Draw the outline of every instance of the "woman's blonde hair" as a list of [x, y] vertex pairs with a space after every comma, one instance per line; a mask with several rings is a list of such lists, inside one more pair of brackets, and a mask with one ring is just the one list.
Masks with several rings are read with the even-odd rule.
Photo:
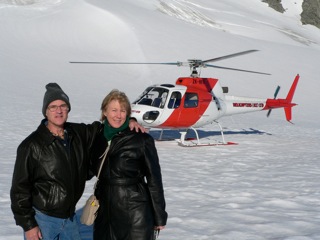
[[103, 100], [101, 106], [101, 116], [100, 120], [103, 122], [106, 118], [106, 117], [104, 114], [104, 112], [108, 106], [111, 101], [116, 100], [119, 102], [121, 107], [125, 108], [125, 109], [127, 113], [127, 117], [131, 115], [131, 105], [129, 100], [125, 93], [120, 91], [116, 89], [113, 89]]

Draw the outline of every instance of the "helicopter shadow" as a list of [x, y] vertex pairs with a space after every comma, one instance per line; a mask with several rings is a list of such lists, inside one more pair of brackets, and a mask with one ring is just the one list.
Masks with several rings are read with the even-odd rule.
[[[168, 141], [171, 140], [180, 139], [181, 134], [179, 133], [182, 131], [186, 131], [183, 129], [167, 129], [163, 130], [162, 136], [160, 140], [161, 132], [161, 130], [155, 129], [151, 129], [148, 133], [156, 140]], [[225, 135], [271, 135], [273, 134], [263, 131], [257, 129], [249, 128], [250, 129], [232, 130], [224, 130], [223, 133]], [[200, 139], [201, 138], [206, 138], [216, 136], [221, 136], [221, 132], [216, 130], [214, 132], [213, 130], [209, 131], [198, 129], [197, 130]], [[186, 135], [186, 139], [191, 139], [196, 138], [196, 134], [193, 130], [189, 129]]]

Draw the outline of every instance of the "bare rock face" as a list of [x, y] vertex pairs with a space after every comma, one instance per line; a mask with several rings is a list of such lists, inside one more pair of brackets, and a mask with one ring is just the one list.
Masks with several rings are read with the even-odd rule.
[[301, 16], [301, 20], [302, 24], [310, 24], [320, 28], [320, 0], [304, 0], [302, 6], [303, 12], [302, 10]]
[[[308, 24], [316, 26], [316, 27], [320, 28], [320, 0], [304, 0], [302, 5], [301, 22], [303, 24]], [[270, 7], [277, 11], [281, 13], [285, 12], [285, 10], [282, 5], [281, 0], [262, 0], [262, 2], [268, 3], [269, 7]]]
[[283, 7], [281, 3], [281, 0], [262, 0], [262, 2], [264, 2], [268, 3], [269, 7], [270, 7], [279, 12], [283, 13], [286, 10]]

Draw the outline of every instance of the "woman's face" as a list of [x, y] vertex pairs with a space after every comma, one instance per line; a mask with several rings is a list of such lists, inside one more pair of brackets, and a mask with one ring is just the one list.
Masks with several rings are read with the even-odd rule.
[[126, 121], [127, 113], [126, 109], [122, 106], [120, 104], [118, 100], [112, 100], [107, 106], [105, 110], [104, 109], [104, 114], [106, 117], [110, 125], [114, 128], [118, 128], [122, 126], [125, 122]]

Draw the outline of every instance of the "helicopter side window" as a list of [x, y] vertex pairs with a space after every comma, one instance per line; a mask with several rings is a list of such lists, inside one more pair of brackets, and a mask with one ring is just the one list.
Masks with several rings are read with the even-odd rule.
[[173, 92], [171, 95], [171, 96], [168, 103], [168, 108], [170, 109], [174, 108], [178, 108], [180, 106], [181, 98], [181, 93], [179, 92]]
[[186, 95], [184, 105], [185, 108], [194, 108], [198, 106], [198, 95], [195, 93], [186, 93]]
[[160, 106], [162, 99], [163, 98], [158, 97], [154, 99], [152, 103], [152, 106], [156, 107], [160, 107]]

